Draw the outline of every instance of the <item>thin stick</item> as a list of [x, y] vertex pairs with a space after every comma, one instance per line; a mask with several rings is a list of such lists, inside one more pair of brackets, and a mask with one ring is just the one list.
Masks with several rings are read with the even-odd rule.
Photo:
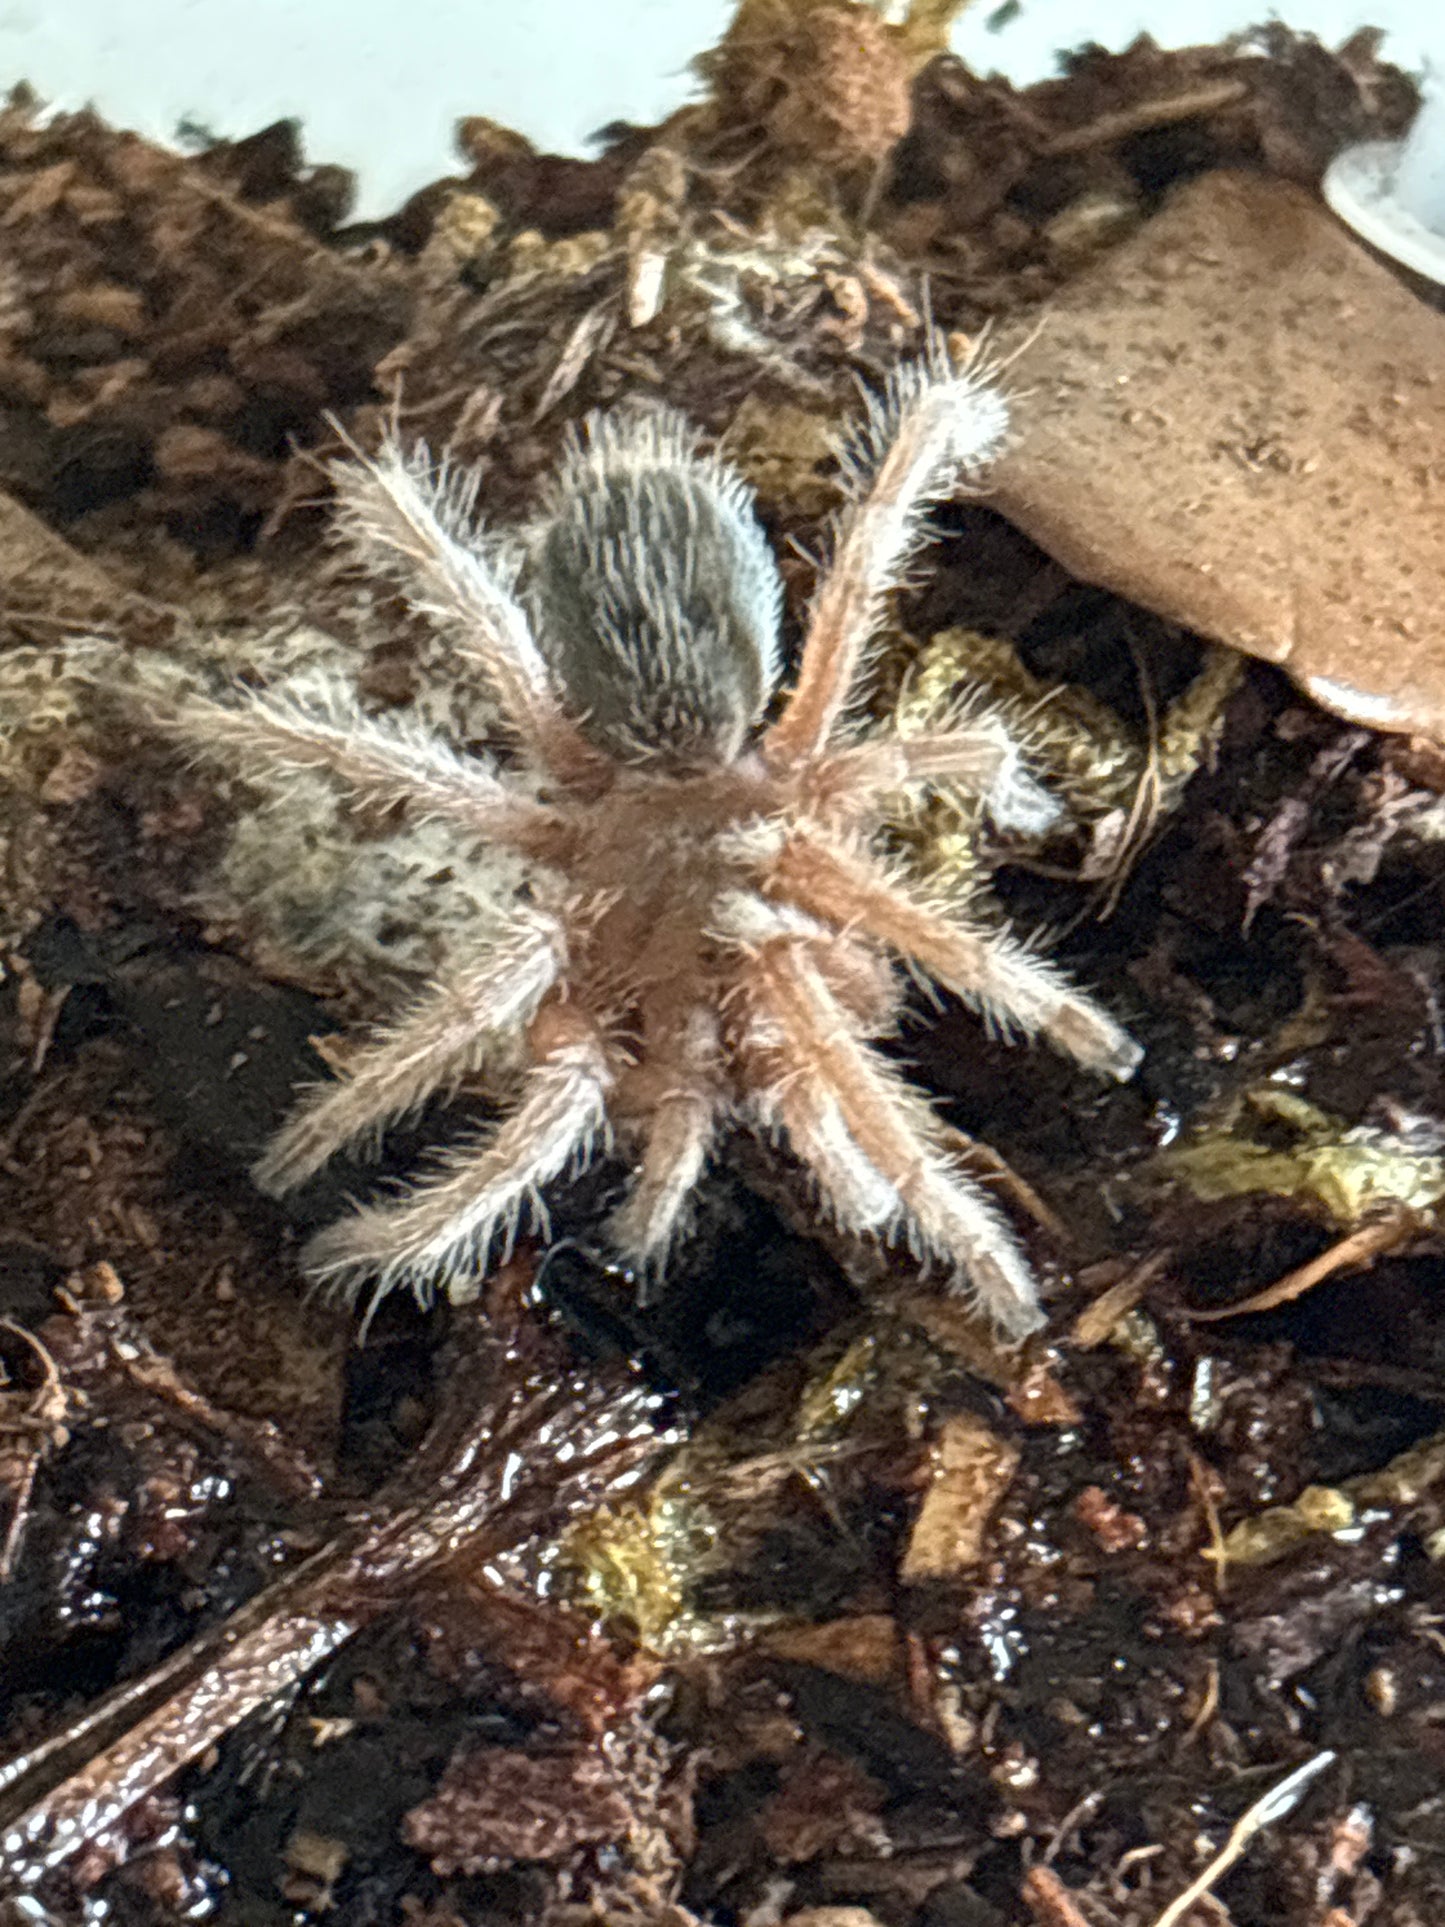
[[1122, 1318], [1135, 1308], [1172, 1260], [1173, 1252], [1167, 1250], [1150, 1255], [1134, 1266], [1079, 1313], [1070, 1335], [1070, 1344], [1076, 1349], [1093, 1349], [1110, 1337]]
[[1209, 1470], [1197, 1454], [1190, 1452], [1188, 1458], [1191, 1487], [1200, 1505], [1208, 1535], [1209, 1545], [1201, 1550], [1201, 1556], [1211, 1562], [1216, 1593], [1222, 1596], [1227, 1586], [1229, 1560], [1225, 1538]]
[[1073, 1896], [1054, 1872], [1047, 1867], [1037, 1866], [1028, 1873], [1021, 1886], [1020, 1895], [1038, 1927], [1090, 1927], [1086, 1916], [1081, 1912]]
[[1041, 147], [1041, 154], [1052, 157], [1078, 154], [1100, 146], [1108, 146], [1144, 131], [1212, 114], [1247, 98], [1250, 91], [1247, 82], [1237, 79], [1226, 79], [1202, 85], [1186, 93], [1145, 101], [1051, 136]]
[[25, 1460], [17, 1476], [10, 1480], [11, 1511], [0, 1549], [0, 1586], [10, 1581], [26, 1528], [37, 1474], [48, 1445], [55, 1439], [65, 1417], [67, 1400], [60, 1372], [48, 1349], [34, 1333], [7, 1317], [0, 1319], [0, 1330], [29, 1348], [41, 1367], [42, 1381], [30, 1396], [29, 1408], [19, 1419], [3, 1428], [19, 1445]]
[[1296, 1268], [1248, 1298], [1228, 1306], [1185, 1312], [1192, 1323], [1216, 1322], [1271, 1309], [1301, 1297], [1335, 1273], [1365, 1265], [1404, 1242], [1415, 1228], [1412, 1214], [1401, 1212], [1371, 1221], [1349, 1233], [1308, 1263]]
[[0, 1549], [0, 1585], [9, 1584], [27, 1524], [42, 1453], [40, 1442], [32, 1441], [28, 1446], [24, 1466], [13, 1487], [11, 1512]]
[[1066, 1225], [1034, 1188], [994, 1148], [951, 1125], [943, 1125], [938, 1140], [978, 1173], [997, 1179], [1001, 1190], [1005, 1191], [1014, 1203], [1037, 1223], [1063, 1252], [1072, 1249], [1074, 1241]]
[[1245, 1811], [1232, 1829], [1223, 1847], [1188, 1887], [1158, 1915], [1153, 1927], [1178, 1927], [1193, 1907], [1243, 1854], [1257, 1833], [1290, 1814], [1311, 1782], [1337, 1758], [1334, 1749], [1324, 1749], [1298, 1767]]

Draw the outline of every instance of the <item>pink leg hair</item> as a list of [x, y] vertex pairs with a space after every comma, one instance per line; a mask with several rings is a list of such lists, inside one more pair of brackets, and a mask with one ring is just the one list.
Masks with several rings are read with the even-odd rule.
[[457, 754], [427, 731], [400, 721], [376, 722], [351, 701], [331, 695], [316, 709], [288, 697], [249, 693], [232, 705], [190, 698], [175, 713], [170, 727], [201, 752], [222, 751], [232, 767], [314, 771], [336, 777], [356, 799], [386, 807], [401, 802], [421, 816], [442, 818], [515, 849], [547, 859], [558, 847], [565, 831], [562, 815], [503, 784], [477, 760]]
[[526, 1022], [557, 978], [565, 957], [560, 929], [538, 918], [529, 923], [518, 922], [489, 948], [484, 962], [451, 968], [401, 1016], [379, 1032], [342, 1077], [305, 1093], [252, 1172], [258, 1187], [278, 1196], [304, 1183], [342, 1149], [379, 1133], [385, 1124], [410, 1113], [478, 1068], [495, 1049], [498, 1035]]
[[717, 1015], [702, 1006], [694, 1006], [666, 1028], [672, 1033], [650, 1038], [637, 1092], [646, 1101], [637, 1107], [647, 1118], [636, 1174], [629, 1194], [610, 1219], [607, 1235], [620, 1255], [647, 1275], [661, 1269], [680, 1229], [714, 1141], [722, 1100], [717, 1075], [720, 1045]]
[[854, 466], [872, 475], [865, 494], [844, 513], [834, 558], [821, 583], [812, 607], [797, 681], [783, 714], [764, 738], [765, 755], [777, 766], [797, 765], [814, 759], [825, 748], [853, 694], [863, 656], [879, 626], [885, 597], [894, 588], [923, 533], [925, 509], [952, 493], [962, 469], [983, 463], [1001, 442], [1007, 419], [1002, 396], [975, 373], [946, 371], [946, 351], [939, 344], [924, 361], [899, 371], [884, 402], [876, 403], [854, 454]]
[[982, 800], [996, 824], [1003, 828], [1034, 834], [1045, 832], [1059, 817], [1059, 805], [1027, 771], [1019, 747], [1001, 717], [984, 714], [949, 728], [912, 736], [884, 735], [826, 752], [809, 770], [803, 794], [818, 814], [852, 824], [876, 819], [881, 798], [937, 786], [961, 790]]
[[606, 1127], [606, 1103], [613, 1076], [602, 1037], [574, 1007], [548, 1006], [531, 1028], [548, 1033], [514, 1110], [490, 1136], [459, 1145], [443, 1153], [416, 1189], [394, 1205], [363, 1205], [313, 1238], [302, 1253], [305, 1270], [320, 1284], [350, 1297], [366, 1279], [376, 1279], [376, 1297], [404, 1285], [424, 1300], [443, 1279], [454, 1303], [465, 1297], [467, 1281], [447, 1274], [479, 1268], [499, 1232], [510, 1243], [528, 1209], [540, 1211], [540, 1191], [576, 1161], [587, 1158]]
[[374, 458], [335, 464], [336, 534], [369, 569], [401, 582], [414, 606], [445, 626], [450, 643], [476, 666], [495, 693], [507, 719], [542, 766], [560, 780], [588, 786], [605, 779], [607, 765], [566, 713], [524, 611], [512, 591], [508, 568], [485, 549], [473, 522], [477, 478], [435, 463], [424, 446], [406, 450], [389, 440]]
[[901, 1230], [929, 1253], [964, 1272], [981, 1306], [1007, 1336], [1020, 1338], [1043, 1322], [1032, 1274], [1006, 1222], [974, 1184], [952, 1167], [934, 1141], [937, 1125], [925, 1103], [890, 1066], [854, 1035], [823, 977], [799, 946], [784, 941], [759, 946], [748, 960], [747, 981], [754, 1017], [748, 1042], [768, 1069], [770, 1088], [762, 1107], [764, 1122], [781, 1125], [801, 1160], [811, 1168], [836, 1219], [844, 1229], [863, 1234]]
[[867, 858], [843, 852], [799, 830], [787, 841], [767, 881], [768, 893], [837, 928], [855, 930], [884, 943], [953, 992], [1003, 1024], [1040, 1036], [1088, 1068], [1124, 1080], [1131, 1076], [1142, 1054], [1136, 1042], [1089, 996], [1005, 934], [970, 927], [921, 902]]

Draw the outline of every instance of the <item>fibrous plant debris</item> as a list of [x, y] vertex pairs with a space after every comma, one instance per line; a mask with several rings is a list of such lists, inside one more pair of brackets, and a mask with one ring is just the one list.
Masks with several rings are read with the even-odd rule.
[[[1314, 1204], [1348, 1229], [1372, 1211], [1393, 1207], [1430, 1212], [1445, 1194], [1445, 1165], [1441, 1156], [1441, 1140], [1429, 1126], [1415, 1138], [1363, 1124], [1347, 1128], [1292, 1092], [1267, 1086], [1248, 1091], [1229, 1119], [1194, 1131], [1188, 1140], [1165, 1154], [1165, 1164], [1198, 1197], [1208, 1200], [1261, 1192]], [[1271, 1145], [1259, 1135], [1273, 1123], [1288, 1135]], [[1252, 1118], [1257, 1130], [1250, 1131], [1241, 1112]]]
[[[321, 1662], [375, 1618], [423, 1595], [430, 1575], [460, 1560], [482, 1590], [476, 1613], [484, 1621], [490, 1588], [504, 1621], [540, 1617], [542, 1643], [568, 1640], [568, 1628], [529, 1599], [521, 1583], [528, 1543], [632, 1482], [658, 1443], [650, 1396], [636, 1388], [559, 1379], [545, 1343], [507, 1317], [505, 1301], [497, 1298], [492, 1331], [460, 1333], [447, 1367], [451, 1380], [431, 1442], [370, 1513], [347, 1521], [333, 1540], [147, 1675], [128, 1681], [72, 1725], [9, 1761], [3, 1781], [4, 1890], [12, 1897], [52, 1889], [62, 1899], [87, 1892], [109, 1863], [125, 1864], [133, 1813], [157, 1797], [180, 1769]], [[621, 1712], [630, 1690], [602, 1652], [590, 1705], [594, 1741], [623, 1745], [617, 1722], [637, 1724], [636, 1746], [649, 1746], [637, 1711]], [[135, 1342], [114, 1336], [106, 1312], [76, 1305], [74, 1337], [121, 1381], [134, 1380]], [[162, 1375], [154, 1389], [175, 1414], [208, 1424], [227, 1444], [245, 1441], [245, 1429], [215, 1418]], [[172, 1530], [146, 1551], [151, 1558], [177, 1558], [187, 1549], [177, 1491], [171, 1495]], [[615, 1811], [629, 1817], [627, 1770], [615, 1758], [607, 1784]], [[251, 1455], [295, 1492], [298, 1473], [252, 1442]], [[534, 1484], [518, 1485], [516, 1461], [529, 1460], [540, 1474]], [[599, 1702], [608, 1687], [621, 1695], [610, 1717]], [[599, 1835], [614, 1844], [621, 1825]]]
[[[1265, 208], [1319, 239], [1318, 177], [1342, 144], [1402, 131], [1415, 94], [1364, 33], [1334, 52], [1276, 25], [1226, 47], [1073, 54], [1057, 79], [1021, 92], [938, 51], [948, 5], [885, 14], [840, 0], [749, 0], [690, 103], [659, 128], [611, 128], [595, 160], [547, 157], [492, 121], [464, 123], [459, 170], [381, 224], [347, 225], [345, 178], [303, 162], [294, 128], [181, 156], [18, 96], [0, 120], [0, 943], [0, 1795], [10, 1909], [60, 1925], [608, 1922], [761, 1927], [1421, 1927], [1445, 1917], [1441, 1232], [1445, 772], [1431, 727], [1430, 651], [1385, 653], [1369, 688], [1391, 711], [1345, 724], [1236, 648], [1244, 633], [1122, 571], [1148, 558], [1205, 582], [1183, 420], [1118, 412], [1204, 358], [1254, 399], [1204, 453], [1248, 496], [1331, 485], [1331, 446], [1305, 475], [1262, 437], [1291, 380], [1207, 304], [1256, 245], [1240, 215]], [[1008, 709], [1061, 812], [1045, 834], [988, 823], [957, 793], [889, 815], [887, 855], [982, 918], [1039, 928], [1146, 1046], [1135, 1082], [1104, 1093], [1038, 1054], [1009, 1054], [953, 1002], [914, 997], [890, 1053], [1021, 1228], [1051, 1331], [1012, 1353], [907, 1262], [838, 1237], [774, 1160], [738, 1146], [716, 1160], [664, 1291], [639, 1295], [599, 1236], [628, 1176], [619, 1160], [551, 1193], [552, 1238], [477, 1309], [380, 1308], [368, 1336], [300, 1295], [296, 1250], [357, 1191], [496, 1116], [474, 1077], [278, 1206], [246, 1175], [302, 1085], [347, 1074], [355, 1034], [517, 913], [517, 867], [400, 809], [188, 766], [152, 720], [243, 684], [283, 707], [342, 686], [354, 711], [506, 765], [515, 749], [451, 641], [329, 547], [328, 464], [394, 434], [474, 469], [489, 524], [523, 523], [571, 425], [596, 408], [666, 402], [750, 481], [782, 573], [790, 663], [845, 484], [836, 430], [935, 330], [961, 355], [991, 343], [1037, 337], [1017, 366], [1012, 476], [1047, 462], [1039, 487], [941, 504], [919, 569], [892, 607], [863, 714], [909, 729], [981, 686]], [[1169, 341], [1116, 325], [1126, 294], [1204, 209], [1212, 262], [1178, 256]], [[1335, 234], [1332, 259], [1407, 346], [1439, 326]], [[1393, 400], [1347, 427], [1352, 490], [1412, 444]], [[1083, 559], [1044, 515], [1102, 513], [1126, 480], [1137, 510]], [[1049, 452], [1075, 408], [1099, 427], [1082, 476]], [[1031, 373], [1074, 344], [1077, 390]], [[1253, 299], [1291, 298], [1276, 258]], [[1432, 565], [1397, 521], [1396, 562]], [[1429, 499], [1418, 462], [1395, 493]]]

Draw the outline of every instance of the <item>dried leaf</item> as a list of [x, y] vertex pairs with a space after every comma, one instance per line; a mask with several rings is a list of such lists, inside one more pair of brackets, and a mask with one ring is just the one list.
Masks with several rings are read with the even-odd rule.
[[[1068, 287], [1016, 364], [1015, 379], [1032, 396], [1021, 432], [993, 475], [994, 503], [1067, 568], [1197, 632], [1285, 667], [1317, 701], [1352, 721], [1384, 729], [1445, 735], [1445, 656], [1438, 647], [1436, 613], [1445, 595], [1445, 477], [1438, 452], [1445, 441], [1445, 319], [1404, 289], [1306, 192], [1282, 181], [1218, 171], [1189, 184], [1137, 235]], [[1103, 379], [1129, 342], [1123, 379]]]

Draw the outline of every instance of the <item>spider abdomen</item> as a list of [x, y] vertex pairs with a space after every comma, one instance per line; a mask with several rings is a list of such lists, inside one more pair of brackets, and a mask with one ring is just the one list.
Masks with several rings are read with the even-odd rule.
[[592, 419], [584, 437], [574, 438], [529, 546], [528, 589], [542, 648], [594, 742], [623, 761], [726, 762], [737, 754], [766, 705], [777, 679], [781, 584], [771, 551], [756, 520], [751, 493], [734, 471], [697, 451], [695, 435], [680, 417], [661, 409]]

